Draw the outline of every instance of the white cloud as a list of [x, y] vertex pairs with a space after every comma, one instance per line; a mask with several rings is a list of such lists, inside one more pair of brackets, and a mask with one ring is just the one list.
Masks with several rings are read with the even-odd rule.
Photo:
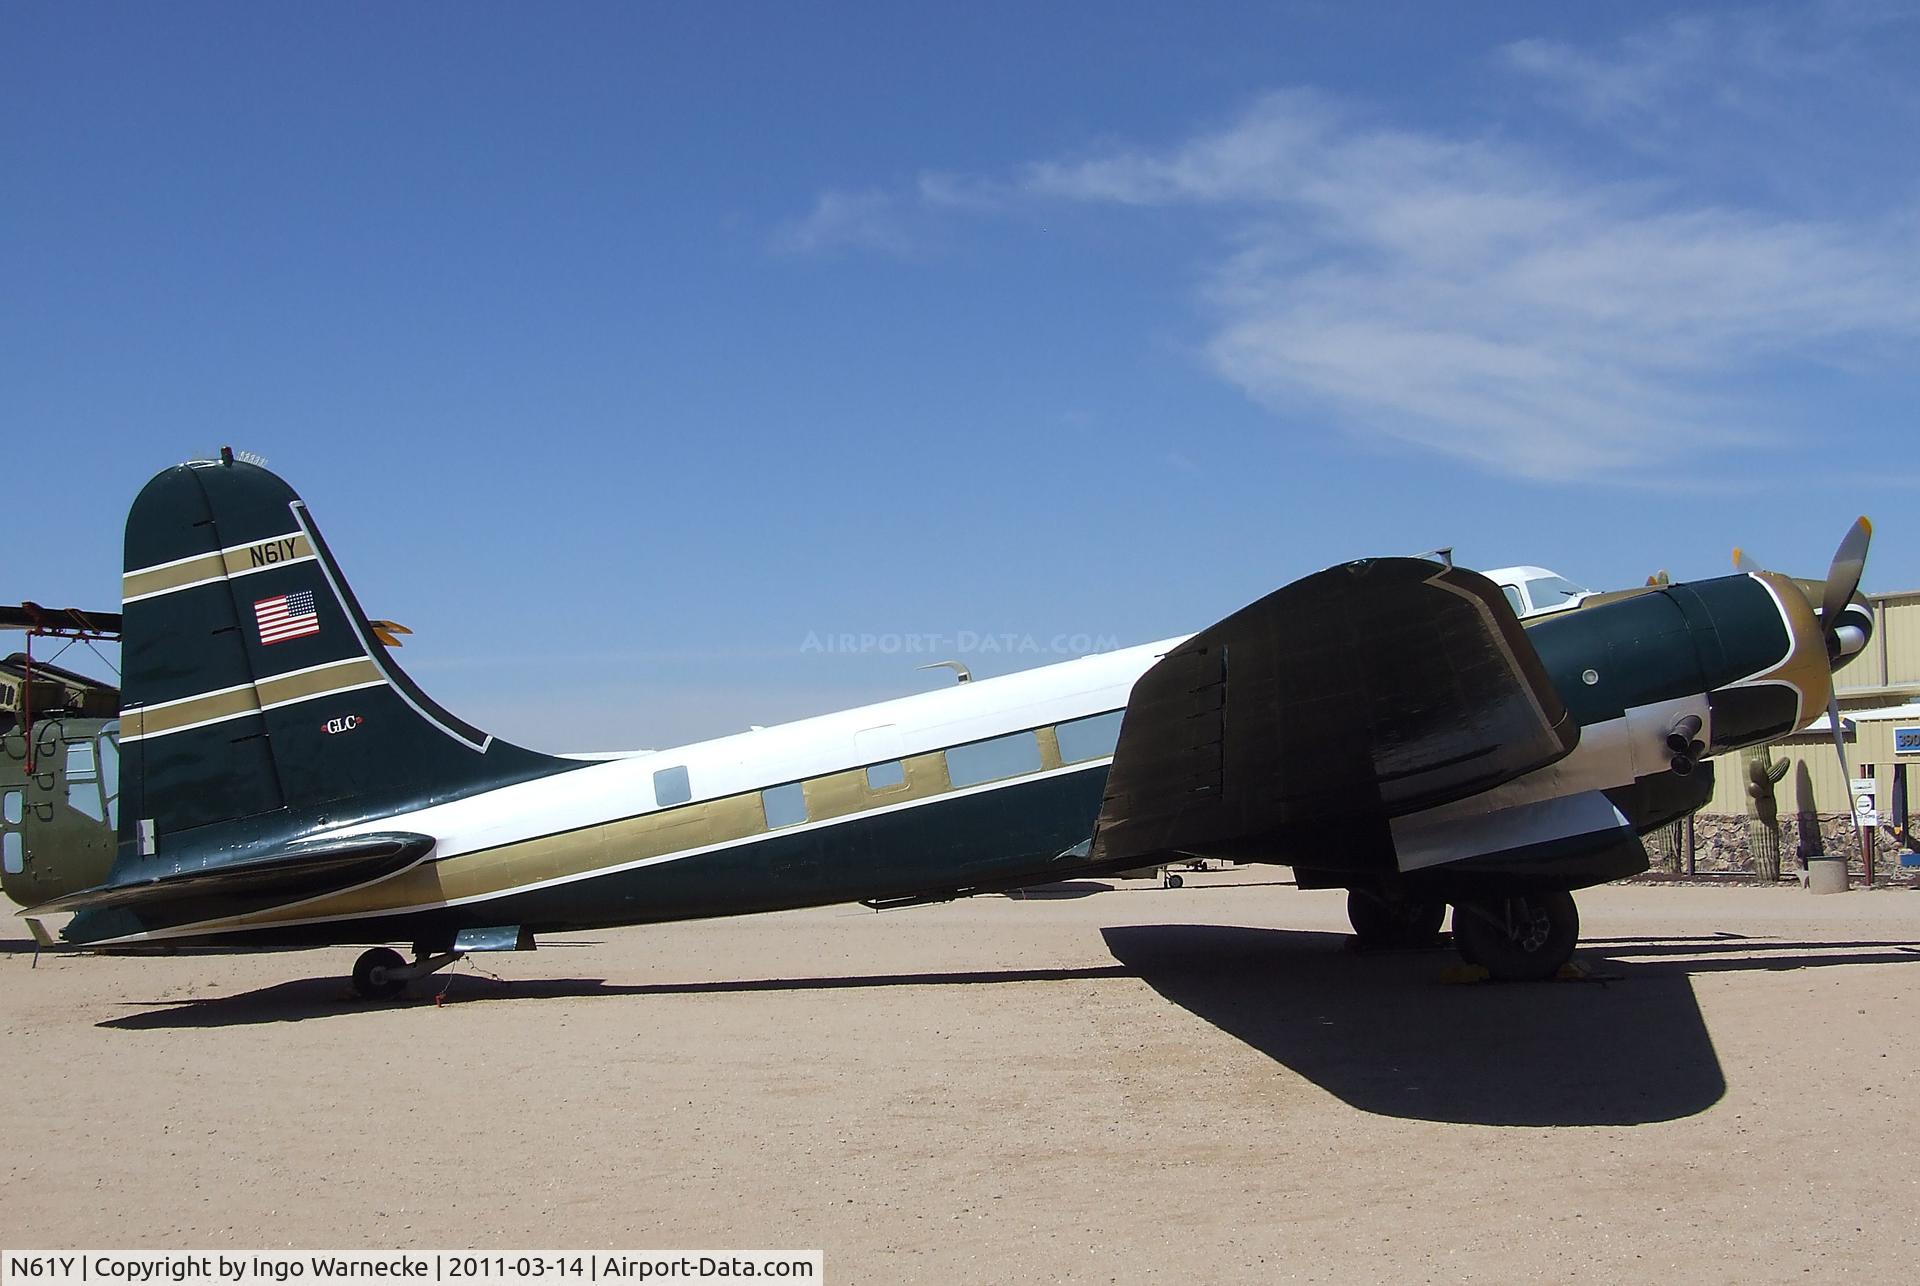
[[[1907, 208], [1817, 217], [1697, 194], [1684, 167], [1644, 166], [1635, 181], [1596, 177], [1510, 141], [1379, 124], [1355, 107], [1298, 89], [1264, 97], [1233, 121], [1166, 148], [1113, 148], [1091, 156], [1033, 162], [1004, 181], [943, 179], [935, 191], [992, 194], [978, 209], [1051, 204], [1188, 209], [1207, 222], [1221, 249], [1197, 290], [1211, 332], [1198, 345], [1215, 372], [1295, 423], [1325, 417], [1361, 437], [1443, 453], [1518, 477], [1631, 479], [1726, 443], [1766, 441], [1791, 416], [1745, 392], [1783, 362], [1832, 361], [1910, 369], [1920, 328], [1920, 225]], [[1594, 115], [1651, 111], [1703, 57], [1726, 58], [1724, 28], [1682, 20], [1605, 60], [1537, 40], [1509, 47], [1506, 59], [1534, 75], [1552, 78]], [[1794, 61], [1756, 27], [1735, 42], [1747, 66], [1786, 76]], [[932, 201], [925, 182], [911, 204]]]
[[906, 255], [914, 249], [914, 241], [900, 215], [901, 199], [883, 191], [869, 190], [854, 192], [828, 191], [820, 194], [809, 214], [778, 229], [773, 240], [777, 249], [794, 253], [813, 253], [849, 249], [875, 250], [894, 255]]

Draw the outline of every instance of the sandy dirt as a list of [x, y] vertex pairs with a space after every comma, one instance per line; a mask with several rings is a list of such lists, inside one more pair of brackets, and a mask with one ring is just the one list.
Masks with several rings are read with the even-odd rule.
[[854, 908], [610, 932], [551, 942], [456, 972], [445, 1002], [368, 1006], [348, 998], [353, 949], [271, 955], [126, 958], [0, 954], [0, 1031], [9, 1083], [3, 1242], [12, 1247], [824, 1248], [830, 1282], [1911, 1280], [1920, 1256], [1920, 894], [1897, 890], [1818, 898], [1796, 890], [1612, 887], [1583, 893], [1583, 963], [1605, 982], [1449, 986], [1450, 951], [1351, 954], [1340, 895], [1298, 892], [1259, 868], [1194, 877], [1181, 891], [1134, 883], [878, 914]]

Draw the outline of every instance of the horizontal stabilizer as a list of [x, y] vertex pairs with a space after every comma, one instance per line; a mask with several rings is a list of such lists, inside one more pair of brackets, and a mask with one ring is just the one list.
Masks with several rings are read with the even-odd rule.
[[432, 850], [434, 838], [423, 834], [396, 832], [298, 843], [262, 859], [175, 874], [151, 880], [90, 888], [31, 908], [22, 914], [35, 915], [114, 908], [153, 912], [183, 901], [214, 899], [267, 906], [330, 893], [383, 878], [415, 865]]

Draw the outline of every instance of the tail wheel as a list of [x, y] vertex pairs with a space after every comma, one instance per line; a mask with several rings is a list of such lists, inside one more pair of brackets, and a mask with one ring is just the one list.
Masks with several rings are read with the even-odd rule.
[[1579, 917], [1571, 893], [1552, 890], [1481, 902], [1460, 903], [1455, 907], [1453, 923], [1455, 941], [1463, 959], [1486, 968], [1493, 978], [1509, 981], [1535, 981], [1550, 978], [1570, 959], [1579, 934]]
[[406, 967], [406, 958], [392, 948], [380, 947], [365, 951], [356, 962], [352, 975], [352, 985], [356, 994], [366, 1000], [392, 999], [405, 989], [407, 978], [399, 972]]
[[1356, 937], [1363, 946], [1386, 947], [1430, 946], [1437, 937], [1446, 914], [1446, 904], [1390, 897], [1372, 890], [1356, 888], [1349, 890], [1348, 915]]

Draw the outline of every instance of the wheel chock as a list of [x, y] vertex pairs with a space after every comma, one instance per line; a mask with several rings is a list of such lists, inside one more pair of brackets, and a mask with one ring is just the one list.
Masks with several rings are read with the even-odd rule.
[[1442, 970], [1439, 979], [1441, 983], [1453, 985], [1469, 985], [1487, 982], [1491, 976], [1489, 970], [1480, 965], [1462, 963], [1450, 966]]

